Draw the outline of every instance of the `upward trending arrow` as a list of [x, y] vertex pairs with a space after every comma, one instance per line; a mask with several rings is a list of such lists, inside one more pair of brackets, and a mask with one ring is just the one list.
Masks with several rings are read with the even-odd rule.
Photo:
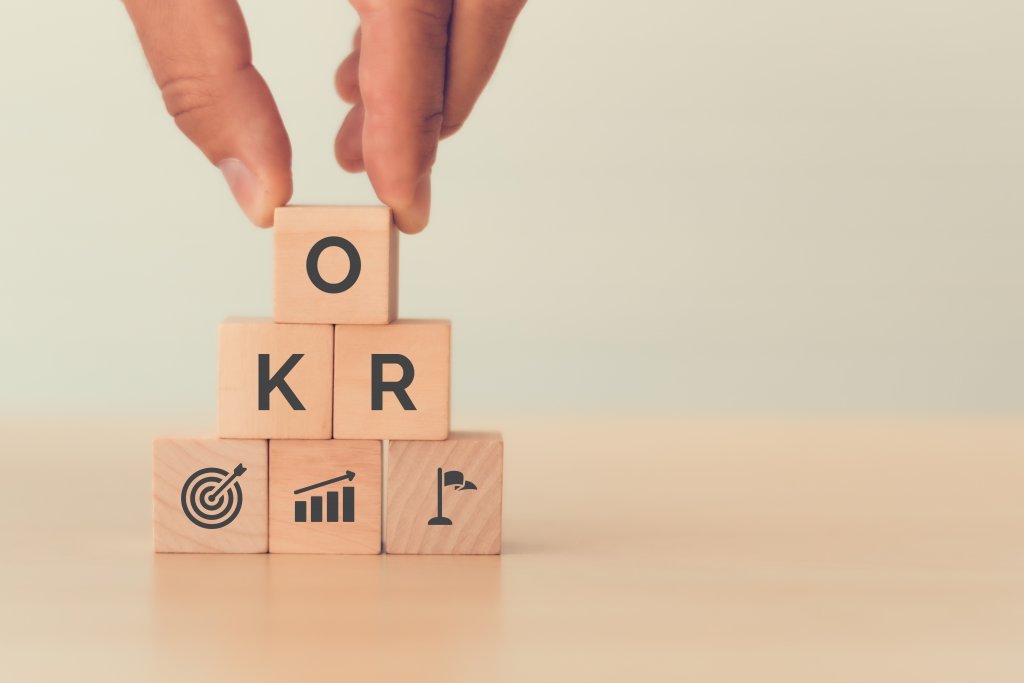
[[353, 481], [355, 476], [355, 473], [351, 471], [345, 471], [347, 472], [343, 475], [333, 478], [295, 490], [292, 494], [297, 495], [324, 486], [341, 481], [346, 480]]

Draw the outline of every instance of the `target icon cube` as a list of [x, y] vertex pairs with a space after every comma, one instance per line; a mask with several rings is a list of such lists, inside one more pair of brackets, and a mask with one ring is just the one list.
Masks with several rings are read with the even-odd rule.
[[212, 438], [157, 438], [153, 446], [153, 522], [155, 551], [173, 553], [265, 553], [268, 549], [268, 445], [266, 440], [228, 440]]

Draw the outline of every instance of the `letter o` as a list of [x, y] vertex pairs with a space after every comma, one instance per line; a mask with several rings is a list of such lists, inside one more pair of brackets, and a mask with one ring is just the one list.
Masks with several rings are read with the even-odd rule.
[[[328, 236], [315, 243], [307, 255], [306, 266], [307, 275], [313, 284], [323, 292], [334, 294], [344, 292], [353, 286], [359, 277], [361, 270], [361, 260], [358, 252], [351, 242], [341, 236]], [[329, 247], [337, 247], [344, 250], [349, 260], [349, 271], [345, 278], [337, 283], [328, 282], [321, 275], [319, 271], [319, 260], [322, 253]]]

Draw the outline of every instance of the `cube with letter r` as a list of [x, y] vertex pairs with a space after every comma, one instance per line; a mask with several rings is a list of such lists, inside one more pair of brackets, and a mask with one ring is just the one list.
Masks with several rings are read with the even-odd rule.
[[334, 439], [405, 439], [442, 440], [447, 438], [449, 429], [450, 362], [451, 337], [449, 320], [398, 320], [389, 325], [339, 325], [335, 327], [334, 388]]

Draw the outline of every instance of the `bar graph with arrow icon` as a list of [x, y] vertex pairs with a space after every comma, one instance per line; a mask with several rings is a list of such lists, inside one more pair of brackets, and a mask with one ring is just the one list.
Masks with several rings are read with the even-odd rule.
[[[339, 495], [339, 491], [335, 490], [326, 491], [326, 521], [325, 517], [325, 497], [321, 495], [310, 496], [309, 500], [295, 500], [294, 505], [294, 521], [298, 523], [317, 523], [321, 522], [334, 523], [342, 522], [346, 523], [355, 522], [355, 490], [353, 486], [343, 486]], [[344, 481], [354, 481], [355, 473], [347, 470], [345, 474], [297, 489], [292, 494], [299, 495], [335, 484]], [[340, 500], [340, 516], [339, 513], [339, 498]]]

